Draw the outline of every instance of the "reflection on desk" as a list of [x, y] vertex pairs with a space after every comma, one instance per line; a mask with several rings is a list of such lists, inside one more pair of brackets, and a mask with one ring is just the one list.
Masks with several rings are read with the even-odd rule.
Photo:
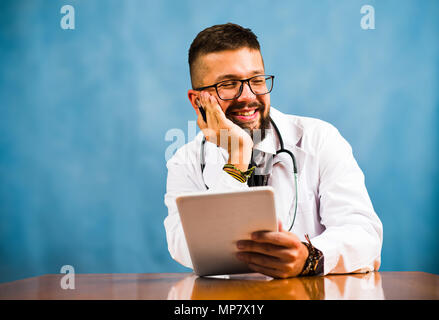
[[211, 277], [199, 277], [195, 275], [190, 275], [177, 283], [169, 290], [168, 299], [177, 300], [236, 300], [291, 300], [356, 299], [384, 299], [384, 296], [380, 274], [373, 272], [372, 273], [337, 276], [315, 277], [302, 277], [286, 279], [274, 279], [258, 274], [249, 274]]
[[151, 299], [155, 300], [170, 299], [210, 299], [214, 300], [235, 299], [251, 300], [258, 299], [262, 300], [273, 299], [281, 300], [290, 299], [324, 299], [328, 300], [341, 299], [439, 299], [439, 276], [434, 274], [419, 272], [376, 272], [364, 274], [329, 275], [322, 277], [305, 277], [286, 279], [275, 279], [259, 274], [234, 275], [219, 277], [198, 277], [192, 273], [154, 273], [132, 274], [75, 274], [75, 290], [65, 290], [59, 285], [64, 274], [49, 274], [0, 284], [0, 299], [40, 299], [44, 300], [57, 299], [103, 299]]

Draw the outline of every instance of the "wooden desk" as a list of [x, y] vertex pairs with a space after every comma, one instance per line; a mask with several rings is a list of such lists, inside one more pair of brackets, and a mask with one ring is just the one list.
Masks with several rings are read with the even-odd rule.
[[232, 300], [236, 299], [249, 300], [258, 299], [262, 300], [293, 299], [305, 300], [312, 299], [439, 299], [439, 275], [419, 272], [375, 272], [366, 274], [344, 275], [331, 275], [323, 277], [313, 277], [295, 278], [283, 280], [274, 280], [259, 274], [236, 275], [229, 278], [200, 278], [191, 273], [145, 274], [75, 274], [75, 290], [61, 290], [60, 282], [63, 274], [51, 274], [0, 284], [0, 299], [152, 299], [193, 299]]

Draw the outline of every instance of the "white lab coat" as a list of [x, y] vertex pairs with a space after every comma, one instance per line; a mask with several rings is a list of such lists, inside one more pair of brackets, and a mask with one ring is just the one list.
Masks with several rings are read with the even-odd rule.
[[[308, 233], [314, 246], [324, 253], [324, 274], [363, 272], [378, 270], [380, 265], [382, 241], [382, 224], [375, 212], [365, 186], [364, 176], [353, 156], [351, 147], [334, 126], [321, 120], [284, 114], [271, 107], [270, 114], [281, 134], [285, 148], [293, 152], [295, 156], [298, 170], [298, 204], [295, 222], [291, 231], [305, 242], [304, 234]], [[179, 149], [167, 163], [168, 173], [165, 203], [168, 208], [168, 215], [164, 220], [169, 251], [172, 257], [182, 265], [193, 268], [175, 201], [176, 196], [183, 193], [206, 190], [206, 185], [211, 190], [236, 190], [248, 188], [247, 184], [241, 183], [221, 169], [228, 159], [227, 151], [207, 141], [205, 145], [205, 158], [206, 166], [202, 174], [200, 163], [200, 148], [203, 135], [201, 131], [195, 139]], [[271, 177], [267, 183], [274, 188], [278, 219], [282, 222], [284, 229], [288, 229], [294, 212], [295, 186], [291, 158], [284, 152], [275, 157]], [[255, 145], [255, 149], [274, 154], [280, 148], [278, 139], [275, 133], [271, 131], [261, 143]]]

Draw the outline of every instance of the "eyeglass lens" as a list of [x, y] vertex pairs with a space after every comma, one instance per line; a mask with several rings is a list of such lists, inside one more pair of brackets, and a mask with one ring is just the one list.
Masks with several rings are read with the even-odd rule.
[[[219, 83], [217, 87], [217, 92], [220, 98], [225, 100], [229, 99], [229, 100], [238, 98], [242, 92], [241, 86], [244, 85], [242, 80], [230, 80]], [[261, 75], [252, 78], [247, 81], [250, 87], [250, 90], [256, 95], [261, 95], [266, 94], [271, 91], [273, 83], [273, 79], [269, 76], [265, 76]]]

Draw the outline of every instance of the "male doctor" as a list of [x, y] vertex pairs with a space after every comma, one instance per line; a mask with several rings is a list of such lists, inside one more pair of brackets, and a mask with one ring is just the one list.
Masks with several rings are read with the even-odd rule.
[[[237, 242], [237, 258], [245, 262], [254, 271], [276, 278], [374, 271], [379, 269], [382, 243], [382, 225], [374, 210], [366, 189], [363, 174], [354, 158], [349, 144], [332, 125], [321, 120], [284, 114], [271, 106], [270, 95], [275, 77], [266, 73], [258, 39], [252, 31], [235, 24], [229, 23], [210, 27], [200, 32], [192, 43], [189, 52], [189, 61], [192, 89], [188, 90], [188, 98], [198, 116], [197, 123], [201, 130], [194, 140], [180, 148], [167, 163], [168, 173], [165, 203], [168, 208], [168, 215], [164, 222], [170, 254], [176, 261], [188, 267], [192, 265], [175, 201], [176, 196], [184, 192], [211, 190], [241, 190], [257, 185], [269, 185], [274, 188], [279, 224], [279, 232], [258, 231], [252, 234], [251, 240], [242, 240]], [[295, 180], [292, 158], [286, 152], [275, 154], [282, 146], [294, 154], [296, 162], [297, 176]], [[220, 139], [224, 132], [228, 133], [229, 139]], [[206, 122], [200, 110], [199, 106], [206, 112]]]

